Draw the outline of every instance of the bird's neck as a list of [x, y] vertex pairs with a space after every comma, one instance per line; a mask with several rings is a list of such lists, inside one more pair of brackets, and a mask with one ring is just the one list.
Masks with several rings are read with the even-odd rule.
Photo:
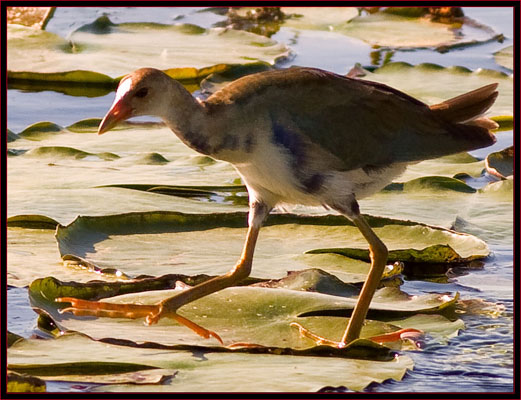
[[165, 107], [161, 117], [168, 127], [187, 145], [196, 151], [205, 154], [209, 154], [208, 144], [210, 139], [207, 127], [208, 127], [207, 116], [202, 105], [177, 81], [173, 80], [170, 88], [171, 92], [168, 97], [170, 101]]

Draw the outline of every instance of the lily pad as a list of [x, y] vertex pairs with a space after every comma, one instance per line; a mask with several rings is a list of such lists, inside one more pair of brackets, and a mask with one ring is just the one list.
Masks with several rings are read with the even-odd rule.
[[402, 183], [393, 183], [387, 186], [384, 190], [395, 190], [407, 192], [422, 190], [432, 191], [449, 190], [467, 193], [474, 193], [476, 190], [458, 179], [440, 176], [428, 176], [414, 179], [410, 181]]
[[355, 7], [281, 7], [281, 9], [289, 18], [285, 19], [284, 24], [285, 27], [300, 29], [338, 30], [345, 26], [348, 22], [359, 16], [359, 10]]
[[[10, 365], [25, 365], [38, 360], [38, 365], [49, 370], [56, 364], [63, 363], [65, 353], [67, 362], [100, 363], [115, 362], [134, 364], [144, 364], [159, 369], [149, 371], [159, 371], [163, 369], [179, 371], [175, 378], [153, 388], [172, 391], [195, 392], [204, 389], [205, 392], [262, 391], [315, 391], [326, 385], [344, 385], [353, 390], [362, 390], [373, 382], [381, 382], [387, 379], [401, 380], [407, 371], [413, 368], [413, 361], [406, 355], [397, 356], [393, 361], [372, 361], [355, 359], [314, 357], [293, 357], [294, 368], [287, 369], [287, 356], [278, 355], [222, 353], [205, 352], [203, 357], [196, 356], [191, 350], [163, 350], [131, 347], [94, 341], [77, 334], [67, 334], [55, 340], [31, 340], [18, 344], [8, 351], [8, 360]], [[136, 386], [132, 385], [102, 386], [102, 391], [136, 391]], [[223, 379], [222, 374], [223, 365], [234, 379]], [[251, 380], [252, 366], [254, 364], [256, 378]], [[341, 375], [338, 371], [345, 371]]]
[[[16, 25], [8, 25], [8, 77], [17, 79], [54, 80], [111, 84], [115, 84], [112, 79], [130, 72], [145, 65], [165, 70], [179, 79], [192, 79], [205, 76], [217, 69], [225, 69], [226, 65], [262, 62], [272, 64], [288, 55], [287, 47], [265, 37], [246, 32], [216, 28], [207, 30], [193, 25], [165, 25], [149, 23], [128, 23], [116, 25], [107, 20], [107, 16], [77, 30], [66, 40], [54, 34]], [[66, 75], [76, 70], [79, 64], [87, 72], [85, 76], [77, 74], [73, 76]], [[55, 74], [49, 77], [44, 74]]]
[[401, 15], [394, 13], [380, 13], [360, 14], [357, 8], [319, 7], [282, 7], [283, 12], [291, 17], [284, 20], [284, 26], [299, 29], [327, 30], [338, 32], [361, 40], [375, 47], [382, 47], [402, 49], [423, 48], [441, 48], [445, 49], [478, 43], [501, 38], [491, 28], [467, 19], [461, 19], [457, 26], [436, 22], [428, 18], [418, 18], [414, 15], [401, 13]]
[[494, 58], [497, 64], [498, 64], [508, 69], [513, 70], [513, 46], [508, 46], [493, 54]]
[[[108, 267], [119, 269], [130, 275], [149, 274], [160, 275], [175, 272], [182, 268], [183, 273], [225, 273], [234, 265], [241, 251], [246, 231], [247, 213], [188, 214], [169, 212], [135, 213], [98, 217], [79, 217], [68, 226], [59, 226], [56, 235], [61, 256], [71, 253], [103, 268]], [[288, 214], [272, 214], [262, 229], [254, 260], [254, 276], [276, 278], [284, 276], [288, 270], [298, 270], [310, 267], [300, 255], [316, 246], [317, 238], [323, 243], [337, 244], [349, 240], [353, 247], [368, 248], [365, 240], [351, 222], [340, 216], [303, 216]], [[485, 257], [489, 251], [485, 243], [475, 237], [408, 221], [393, 220], [370, 217], [369, 221], [377, 233], [390, 249], [422, 248], [434, 244], [450, 244], [464, 257]], [[353, 281], [348, 264], [332, 265], [330, 271], [346, 282]], [[360, 266], [355, 262], [355, 275], [360, 278]], [[205, 252], [200, 252], [200, 243], [205, 243]], [[299, 238], [290, 241], [286, 238]]]
[[499, 126], [495, 131], [495, 132], [499, 132], [504, 131], [513, 130], [513, 116], [492, 116], [494, 117], [490, 117], [490, 119], [497, 123]]
[[[420, 250], [413, 249], [403, 250], [391, 250], [388, 256], [388, 260], [394, 262], [399, 261], [407, 263], [431, 263], [435, 264], [444, 263], [460, 263], [469, 262], [473, 260], [483, 258], [483, 255], [474, 255], [469, 257], [463, 258], [449, 245], [433, 245]], [[332, 253], [366, 261], [370, 261], [369, 251], [361, 249], [318, 249], [307, 252], [313, 254]]]
[[12, 393], [19, 392], [23, 393], [40, 392], [46, 392], [46, 385], [44, 381], [36, 377], [31, 376], [23, 374], [19, 374], [14, 372], [8, 372], [7, 377], [7, 384], [6, 391]]
[[216, 186], [185, 186], [163, 185], [137, 184], [114, 184], [112, 185], [104, 185], [98, 187], [116, 187], [136, 190], [140, 190], [148, 192], [180, 197], [204, 199], [206, 201], [226, 203], [248, 206], [248, 193], [246, 187], [242, 185]]
[[56, 381], [104, 384], [136, 384], [140, 385], [149, 384], [160, 384], [169, 379], [174, 378], [176, 371], [160, 369], [140, 364], [113, 362], [67, 362], [65, 363], [57, 363], [49, 365], [35, 364], [12, 364], [8, 367], [15, 372], [29, 374], [38, 378]]
[[514, 179], [511, 175], [505, 180], [498, 182], [494, 182], [490, 183], [478, 191], [481, 193], [486, 194], [492, 194], [496, 195], [505, 196], [509, 199], [513, 200]]
[[93, 157], [98, 159], [107, 160], [112, 160], [120, 158], [116, 154], [105, 152], [107, 153], [100, 153], [96, 154], [90, 153], [84, 151], [69, 147], [61, 146], [44, 146], [35, 148], [26, 153], [27, 156], [37, 157], [44, 158], [52, 158], [53, 160], [66, 159], [70, 158], [75, 159], [83, 159], [89, 157]]
[[[8, 149], [24, 154], [39, 147], [68, 147], [82, 152], [97, 155], [78, 159], [74, 157], [65, 158], [61, 156], [49, 162], [49, 157], [33, 156], [12, 157], [8, 167], [9, 185], [8, 198], [9, 216], [29, 214], [45, 215], [61, 222], [68, 222], [80, 214], [96, 215], [132, 211], [157, 210], [169, 210], [211, 212], [234, 209], [246, 209], [245, 202], [235, 205], [232, 199], [225, 199], [226, 192], [220, 193], [209, 202], [178, 197], [164, 196], [151, 192], [132, 191], [113, 187], [93, 188], [109, 184], [154, 184], [154, 186], [225, 186], [237, 178], [237, 174], [233, 167], [226, 163], [201, 160], [200, 156], [181, 142], [168, 128], [154, 124], [128, 124], [123, 131], [99, 136], [95, 134], [96, 128], [83, 127], [78, 129], [92, 129], [91, 133], [87, 132], [80, 134], [65, 129], [55, 133], [34, 132], [33, 138], [42, 138], [38, 141], [20, 139], [8, 144]], [[164, 164], [136, 163], [144, 154], [155, 153], [161, 148], [161, 156], [171, 162]], [[121, 158], [115, 159], [109, 154], [117, 154]]]
[[17, 24], [31, 27], [35, 29], [44, 29], [48, 22], [52, 17], [56, 7], [7, 7], [7, 22], [10, 24]]
[[21, 215], [17, 216], [14, 216], [7, 219], [7, 227], [19, 227], [35, 229], [50, 229], [54, 231], [59, 223], [53, 219], [45, 216], [39, 215]]
[[488, 155], [486, 161], [486, 168], [488, 173], [496, 176], [502, 179], [506, 179], [506, 177], [513, 175], [514, 171], [514, 148], [515, 147], [511, 146], [498, 152], [495, 152]]
[[20, 132], [18, 136], [26, 139], [35, 140], [42, 140], [63, 131], [63, 128], [60, 126], [51, 122], [46, 121], [33, 124]]
[[363, 75], [363, 79], [380, 82], [400, 90], [431, 105], [439, 103], [453, 97], [492, 83], [499, 83], [498, 90], [498, 97], [488, 113], [492, 115], [513, 115], [513, 76], [501, 72], [484, 69], [478, 69], [474, 71], [459, 66], [445, 67], [433, 64], [419, 64], [414, 66], [404, 62], [392, 62], [370, 72], [360, 67], [356, 67]]
[[[357, 297], [342, 297], [296, 290], [263, 288], [250, 286], [228, 288], [188, 304], [179, 309], [179, 314], [218, 333], [226, 344], [247, 343], [261, 345], [260, 349], [253, 346], [253, 352], [277, 348], [318, 355], [322, 354], [321, 348], [308, 338], [302, 336], [290, 324], [296, 321], [321, 335], [338, 341], [346, 327], [346, 319], [337, 315], [346, 315], [356, 304]], [[51, 300], [66, 294], [74, 296], [75, 291], [84, 297], [82, 286], [62, 283], [51, 277], [32, 282], [29, 293], [32, 306], [46, 311], [61, 329], [81, 332], [97, 340], [108, 338], [131, 341], [137, 344], [154, 343], [171, 348], [176, 345], [213, 346], [213, 341], [201, 338], [182, 326], [168, 319], [161, 319], [157, 325], [145, 326], [139, 321], [108, 318], [87, 319], [75, 317], [70, 314], [57, 312], [66, 305]], [[454, 305], [457, 298], [444, 295], [409, 296], [395, 288], [383, 288], [377, 292], [371, 304], [371, 312], [381, 315], [402, 316], [426, 312], [435, 313]], [[151, 290], [102, 299], [107, 302], [143, 304], [154, 304], [175, 294], [177, 290]], [[361, 338], [367, 338], [398, 330], [390, 325], [376, 321], [368, 321], [362, 331]], [[378, 349], [372, 346], [365, 351], [353, 342], [353, 349], [332, 353], [341, 356], [367, 358]], [[378, 357], [385, 357], [380, 350]], [[103, 292], [95, 295], [99, 298]]]
[[19, 136], [10, 130], [8, 128], [7, 133], [7, 143], [12, 142], [20, 138], [19, 137]]

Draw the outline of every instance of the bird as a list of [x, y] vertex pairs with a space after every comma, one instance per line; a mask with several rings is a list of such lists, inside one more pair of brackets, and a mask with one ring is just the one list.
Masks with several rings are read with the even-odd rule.
[[98, 134], [102, 134], [131, 117], [146, 115], [159, 117], [184, 144], [199, 153], [232, 164], [247, 187], [249, 198], [248, 228], [242, 253], [236, 265], [227, 273], [184, 290], [154, 305], [120, 304], [63, 297], [55, 300], [72, 304], [63, 310], [79, 315], [137, 318], [144, 317], [147, 324], [152, 324], [165, 317], [172, 317], [205, 338], [213, 337], [223, 343], [218, 334], [182, 317], [176, 311], [182, 306], [203, 297], [239, 283], [250, 275], [255, 247], [262, 224], [274, 208], [289, 205], [321, 206], [336, 211], [353, 222], [369, 244], [370, 268], [341, 340], [322, 338], [299, 326], [301, 333], [317, 342], [343, 348], [359, 338], [372, 299], [381, 279], [387, 261], [388, 249], [361, 214], [358, 200], [379, 191], [404, 172], [407, 166], [425, 160], [490, 146], [497, 140], [491, 131], [498, 127], [495, 122], [483, 116], [498, 98], [497, 83], [487, 85], [434, 105], [429, 105], [403, 92], [384, 84], [309, 67], [291, 67], [260, 72], [237, 79], [203, 100], [196, 98], [179, 82], [160, 70], [152, 68], [141, 68], [122, 78], [116, 91], [115, 100], [99, 126]]

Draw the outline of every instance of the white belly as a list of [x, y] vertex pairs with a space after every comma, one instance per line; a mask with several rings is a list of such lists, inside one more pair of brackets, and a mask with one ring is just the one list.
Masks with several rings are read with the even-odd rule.
[[261, 145], [251, 154], [247, 162], [239, 163], [235, 163], [234, 166], [247, 186], [251, 196], [261, 199], [272, 206], [283, 204], [321, 205], [320, 200], [315, 196], [309, 194], [301, 190], [301, 185], [295, 175], [291, 164], [291, 160], [287, 153], [269, 142]]

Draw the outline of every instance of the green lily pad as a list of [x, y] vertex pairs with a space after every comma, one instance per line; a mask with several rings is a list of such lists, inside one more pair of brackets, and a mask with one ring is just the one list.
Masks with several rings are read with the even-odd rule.
[[97, 154], [89, 153], [84, 151], [69, 147], [61, 146], [42, 146], [31, 150], [26, 153], [27, 156], [38, 157], [45, 158], [46, 157], [54, 159], [52, 160], [66, 159], [70, 158], [75, 159], [83, 159], [89, 157], [95, 157], [99, 159], [106, 160], [112, 160], [120, 158], [115, 154], [106, 152]]
[[248, 206], [248, 193], [246, 187], [242, 185], [216, 186], [185, 186], [163, 185], [137, 184], [115, 184], [111, 185], [104, 185], [98, 187], [116, 187], [136, 190], [140, 190], [148, 192], [180, 197], [205, 199], [205, 201], [214, 201], [231, 204]]
[[8, 284], [17, 287], [24, 287], [30, 284], [34, 279], [44, 276], [52, 276], [65, 280], [73, 279], [84, 282], [94, 279], [102, 279], [106, 281], [120, 280], [125, 279], [125, 274], [111, 268], [104, 269], [72, 257], [65, 256], [61, 258], [56, 246], [56, 241], [54, 235], [55, 229], [51, 228], [52, 224], [45, 217], [33, 216], [17, 216], [9, 219], [7, 233], [7, 253], [9, 258], [7, 276]]
[[[9, 364], [18, 365], [33, 363], [38, 359], [38, 365], [50, 370], [53, 365], [68, 362], [98, 363], [113, 362], [148, 365], [156, 368], [180, 371], [173, 380], [163, 382], [161, 388], [169, 391], [196, 392], [204, 388], [204, 392], [264, 391], [268, 388], [272, 391], [316, 391], [327, 385], [344, 385], [353, 390], [362, 390], [373, 382], [381, 382], [388, 379], [401, 380], [407, 371], [413, 368], [413, 362], [408, 355], [399, 355], [392, 361], [373, 361], [354, 359], [323, 357], [292, 357], [294, 368], [287, 369], [287, 356], [272, 354], [259, 354], [206, 352], [203, 357], [194, 357], [193, 352], [189, 350], [163, 350], [115, 345], [91, 340], [79, 334], [67, 334], [55, 340], [28, 340], [9, 349], [8, 356]], [[136, 386], [132, 385], [102, 386], [102, 391], [136, 391]], [[235, 379], [222, 379], [222, 367], [226, 365], [226, 372]], [[256, 378], [251, 380], [252, 366], [254, 364]], [[345, 371], [340, 375], [337, 371]]]
[[[60, 157], [49, 164], [49, 157], [12, 157], [8, 167], [9, 185], [8, 198], [9, 216], [28, 214], [44, 215], [59, 221], [69, 221], [79, 214], [95, 215], [159, 209], [192, 212], [213, 212], [234, 209], [246, 210], [245, 202], [236, 205], [232, 202], [237, 196], [229, 201], [218, 196], [209, 203], [180, 197], [162, 196], [156, 193], [125, 190], [113, 187], [97, 188], [93, 187], [119, 183], [124, 184], [153, 184], [157, 186], [225, 186], [237, 178], [237, 173], [231, 165], [223, 162], [209, 162], [181, 142], [168, 128], [155, 124], [127, 124], [122, 132], [111, 132], [100, 136], [95, 134], [97, 129], [91, 124], [92, 128], [85, 127], [80, 129], [92, 129], [91, 133], [87, 132], [80, 134], [65, 129], [58, 134], [51, 133], [38, 141], [18, 140], [8, 144], [8, 150], [19, 152], [22, 147], [24, 153], [40, 147], [67, 147], [95, 155], [81, 159]], [[137, 163], [144, 154], [156, 153], [161, 148], [161, 156], [169, 161], [167, 170], [164, 164]], [[118, 154], [119, 159], [108, 158], [109, 154]]]
[[59, 223], [53, 219], [45, 216], [39, 215], [21, 215], [17, 216], [14, 216], [7, 219], [7, 227], [20, 227], [34, 229], [50, 229], [54, 231]]
[[514, 171], [514, 148], [515, 147], [511, 146], [498, 152], [494, 152], [488, 155], [486, 161], [486, 168], [488, 173], [496, 176], [502, 179], [506, 179], [506, 177], [513, 175]]
[[46, 121], [40, 122], [30, 125], [17, 135], [26, 139], [35, 140], [42, 140], [63, 131], [63, 128], [60, 126], [51, 122]]
[[[417, 18], [417, 15], [407, 15], [387, 12], [383, 13], [360, 14], [357, 8], [321, 7], [283, 7], [282, 11], [291, 17], [284, 20], [284, 26], [297, 29], [320, 30], [325, 30], [337, 32], [359, 39], [375, 47], [383, 47], [404, 49], [419, 48], [443, 48], [444, 50], [465, 45], [469, 45], [501, 38], [491, 28], [463, 18], [457, 27], [447, 24], [435, 22], [428, 18]], [[416, 9], [406, 8], [410, 11], [416, 11]]]
[[77, 122], [71, 125], [67, 126], [67, 130], [71, 132], [80, 133], [96, 133], [101, 122], [102, 118], [89, 118]]
[[494, 54], [494, 58], [497, 64], [498, 64], [508, 69], [513, 70], [513, 46], [508, 46], [495, 53]]
[[[401, 250], [391, 250], [388, 256], [388, 260], [394, 262], [399, 261], [409, 263], [462, 263], [471, 261], [477, 259], [483, 258], [483, 255], [474, 255], [469, 257], [463, 258], [449, 245], [433, 245], [420, 250], [413, 249]], [[369, 251], [364, 249], [336, 248], [338, 249], [318, 249], [307, 252], [313, 254], [332, 253], [366, 261], [370, 261]]]
[[7, 143], [12, 142], [20, 138], [19, 137], [19, 136], [10, 130], [8, 128], [7, 133]]
[[165, 381], [174, 377], [177, 371], [160, 369], [144, 365], [128, 363], [110, 362], [74, 362], [72, 363], [57, 363], [48, 365], [36, 364], [11, 364], [8, 368], [19, 373], [28, 373], [38, 378], [57, 381], [90, 383], [103, 384], [135, 384], [140, 385], [149, 384], [161, 384]]
[[497, 34], [489, 27], [480, 24], [472, 23], [468, 20], [463, 19], [457, 26], [436, 22], [428, 18], [413, 18], [401, 15], [386, 13], [373, 13], [375, 14], [362, 15], [352, 20], [344, 29], [345, 34], [358, 38], [374, 46], [403, 49], [420, 48], [432, 48], [444, 52], [452, 48], [473, 45], [491, 40], [499, 40], [503, 37]]
[[[17, 25], [8, 25], [8, 78], [95, 83], [99, 84], [114, 85], [113, 79], [145, 65], [165, 70], [179, 79], [193, 79], [207, 75], [215, 70], [214, 66], [222, 65], [216, 69], [226, 69], [226, 65], [262, 62], [272, 64], [288, 55], [288, 50], [285, 46], [265, 37], [241, 31], [229, 30], [215, 28], [207, 30], [191, 25], [166, 25], [147, 23], [129, 23], [114, 25], [106, 17], [101, 17], [96, 22], [78, 29], [66, 40], [54, 34]], [[79, 64], [86, 72], [77, 72], [71, 76]]]
[[20, 374], [13, 372], [8, 372], [7, 377], [7, 384], [6, 391], [11, 393], [22, 392], [20, 393], [42, 392], [46, 392], [46, 385], [44, 381], [36, 377], [30, 376], [24, 374]]
[[494, 182], [490, 183], [484, 187], [479, 190], [479, 193], [486, 194], [491, 194], [495, 195], [504, 196], [509, 199], [513, 200], [514, 181], [512, 175], [505, 180], [498, 182]]
[[422, 190], [434, 191], [447, 190], [468, 193], [475, 193], [476, 190], [458, 179], [440, 176], [428, 176], [414, 179], [410, 181], [402, 183], [393, 183], [387, 186], [384, 190], [395, 190], [407, 192]]
[[[346, 327], [346, 318], [337, 315], [344, 315], [355, 306], [357, 297], [342, 297], [307, 291], [265, 288], [248, 286], [228, 288], [188, 304], [179, 309], [179, 314], [218, 333], [226, 344], [239, 343], [252, 343], [268, 348], [292, 349], [299, 352], [322, 352], [321, 348], [308, 338], [300, 336], [299, 331], [289, 325], [293, 322], [297, 322], [319, 334], [338, 341]], [[133, 341], [136, 345], [154, 343], [171, 348], [177, 345], [214, 346], [213, 341], [198, 337], [192, 332], [169, 319], [161, 319], [157, 325], [145, 326], [139, 321], [107, 318], [87, 319], [75, 317], [71, 314], [57, 312], [67, 304], [52, 302], [54, 298], [65, 295], [86, 295], [80, 284], [62, 283], [53, 278], [35, 280], [28, 289], [32, 306], [44, 310], [62, 330], [81, 332], [97, 340], [108, 338]], [[457, 297], [433, 294], [418, 296], [409, 296], [395, 288], [384, 288], [377, 291], [371, 305], [370, 313], [376, 313], [380, 315], [403, 316], [421, 313], [435, 313], [454, 305]], [[175, 294], [175, 290], [151, 290], [102, 299], [107, 302], [145, 304], [154, 304]], [[362, 330], [361, 339], [399, 330], [387, 324], [376, 321], [368, 321]], [[358, 358], [365, 358], [369, 355], [358, 357], [346, 350], [336, 354]], [[96, 298], [103, 297], [103, 293], [96, 293]], [[101, 289], [108, 288], [112, 284], [106, 284]], [[371, 355], [376, 348], [370, 346]]]
[[[152, 273], [158, 275], [175, 272], [176, 268], [182, 268], [184, 273], [225, 273], [233, 266], [240, 253], [246, 232], [247, 213], [188, 214], [169, 212], [135, 213], [98, 217], [78, 217], [71, 225], [58, 227], [56, 236], [61, 255], [72, 254], [102, 267], [117, 268], [131, 275]], [[365, 240], [351, 222], [340, 216], [301, 216], [289, 214], [273, 214], [267, 220], [262, 230], [254, 261], [254, 272], [255, 276], [275, 278], [284, 276], [288, 270], [300, 270], [308, 267], [300, 255], [316, 246], [317, 238], [323, 243], [341, 243], [349, 240], [354, 247], [367, 247]], [[450, 243], [463, 257], [486, 257], [489, 251], [485, 243], [475, 237], [408, 221], [391, 220], [371, 217], [369, 221], [377, 233], [390, 249], [423, 248], [430, 245]], [[332, 265], [332, 272], [344, 281], [352, 282], [348, 264]], [[354, 273], [360, 278], [360, 266], [355, 263]], [[201, 253], [199, 243], [205, 243], [205, 251]], [[298, 236], [298, 240], [286, 240]], [[153, 270], [149, 269], [148, 265], [154, 265]]]
[[492, 115], [513, 115], [513, 76], [497, 71], [482, 69], [472, 71], [466, 68], [457, 66], [445, 67], [433, 64], [419, 64], [414, 66], [403, 62], [391, 62], [371, 72], [357, 67], [364, 75], [363, 79], [380, 82], [400, 90], [429, 104], [436, 104], [453, 97], [492, 83], [499, 83], [498, 90], [498, 97], [488, 113]]
[[8, 342], [7, 340], [8, 347], [9, 347], [18, 342], [21, 341], [26, 340], [22, 337], [9, 331], [7, 332], [8, 336]]
[[285, 19], [283, 26], [298, 29], [339, 30], [360, 14], [356, 7], [281, 7], [281, 9], [289, 18]]
[[490, 119], [497, 123], [500, 126], [494, 131], [497, 132], [506, 131], [514, 129], [513, 128], [513, 116], [492, 116], [494, 117], [490, 117]]
[[7, 22], [10, 24], [17, 24], [27, 26], [36, 29], [44, 29], [48, 22], [52, 17], [55, 11], [56, 7], [7, 7]]

